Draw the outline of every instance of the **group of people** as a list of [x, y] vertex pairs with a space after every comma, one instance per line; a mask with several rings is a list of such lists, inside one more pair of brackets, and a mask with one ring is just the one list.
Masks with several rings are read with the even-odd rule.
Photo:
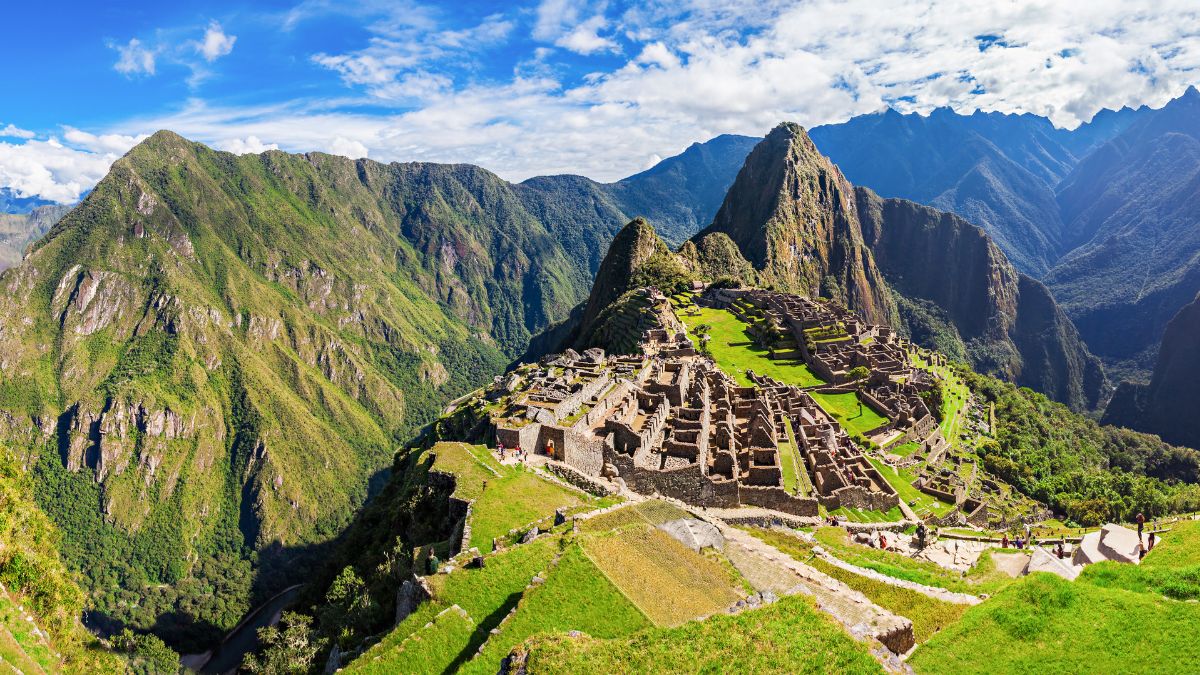
[[1138, 530], [1139, 546], [1139, 560], [1143, 558], [1155, 545], [1155, 534], [1151, 531], [1143, 544], [1143, 535], [1146, 519], [1143, 513], [1139, 512], [1136, 517], [1136, 521]]
[[501, 461], [505, 460], [509, 451], [517, 461], [524, 462], [527, 457], [527, 453], [519, 444], [510, 450], [505, 448], [504, 444], [501, 442], [497, 442], [497, 450]]

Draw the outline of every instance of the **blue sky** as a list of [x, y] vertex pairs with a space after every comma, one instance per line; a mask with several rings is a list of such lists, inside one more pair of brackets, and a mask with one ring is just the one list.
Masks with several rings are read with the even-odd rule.
[[938, 106], [1044, 114], [1061, 126], [1074, 126], [1104, 107], [1162, 103], [1200, 80], [1200, 2], [1174, 0], [1143, 2], [1031, 0], [985, 3], [962, 0], [824, 0], [740, 3], [705, 0], [633, 3], [598, 0], [452, 3], [296, 0], [288, 2], [215, 2], [9, 3], [0, 55], [0, 188], [67, 202], [102, 178], [110, 163], [147, 134], [161, 127], [233, 152], [318, 150], [390, 161], [475, 162], [513, 180], [544, 173], [580, 173], [601, 180], [615, 180], [720, 132], [760, 135], [783, 118], [812, 126], [891, 106], [920, 113]]

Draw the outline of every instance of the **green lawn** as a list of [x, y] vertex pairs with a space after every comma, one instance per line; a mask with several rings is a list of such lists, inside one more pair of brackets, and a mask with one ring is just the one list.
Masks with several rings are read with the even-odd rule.
[[651, 626], [650, 622], [601, 572], [577, 544], [566, 550], [544, 584], [535, 588], [523, 598], [514, 615], [501, 626], [499, 633], [490, 637], [482, 652], [468, 663], [462, 672], [492, 674], [497, 672], [501, 660], [517, 645], [532, 636], [574, 630], [579, 630], [599, 639], [621, 637]]
[[747, 370], [774, 378], [782, 382], [802, 387], [816, 386], [824, 383], [800, 360], [773, 360], [768, 357], [768, 350], [752, 346], [750, 337], [745, 332], [748, 325], [726, 309], [701, 308], [698, 315], [680, 314], [680, 318], [690, 331], [700, 324], [711, 325], [709, 347], [716, 362], [727, 374], [733, 377], [743, 386], [750, 386], [751, 382], [746, 375]]
[[504, 535], [511, 530], [552, 515], [559, 507], [577, 507], [595, 501], [541, 478], [521, 465], [501, 465], [487, 448], [460, 443], [439, 443], [431, 449], [435, 454], [434, 470], [451, 473], [456, 476], [455, 496], [464, 499], [475, 499], [471, 514], [471, 545], [485, 552], [491, 551], [493, 539]]
[[853, 639], [829, 617], [821, 613], [807, 596], [797, 595], [783, 598], [767, 607], [734, 615], [721, 614], [700, 622], [690, 622], [679, 627], [649, 629], [621, 639], [570, 638], [561, 636], [531, 641], [527, 668], [530, 673], [719, 673], [725, 672], [768, 673], [881, 673], [880, 665], [868, 654], [866, 644]]
[[903, 513], [899, 507], [894, 507], [886, 512], [874, 510], [847, 508], [848, 507], [839, 507], [841, 508], [826, 511], [830, 515], [835, 515], [852, 522], [896, 522], [904, 519]]
[[912, 482], [916, 478], [909, 471], [897, 469], [873, 457], [868, 456], [868, 459], [872, 464], [896, 490], [900, 498], [920, 515], [927, 511], [931, 511], [940, 517], [950, 513], [956, 507], [952, 504], [947, 504], [913, 487]]
[[905, 459], [921, 449], [921, 444], [916, 442], [911, 441], [898, 445], [885, 448], [886, 452]]
[[850, 436], [864, 436], [867, 432], [887, 423], [887, 419], [881, 416], [866, 405], [862, 405], [860, 410], [859, 400], [856, 393], [852, 392], [833, 394], [814, 392], [812, 394], [814, 400], [828, 413], [834, 417]]
[[959, 621], [920, 646], [907, 662], [919, 673], [1200, 673], [1200, 642], [1195, 639], [1194, 627], [1200, 624], [1200, 604], [1166, 599], [1157, 595], [1100, 587], [1089, 583], [1071, 582], [1043, 573], [1021, 578], [985, 602], [968, 610]]
[[966, 610], [967, 606], [937, 600], [912, 590], [895, 586], [850, 572], [811, 555], [811, 548], [795, 537], [778, 531], [750, 528], [750, 533], [796, 559], [806, 563], [861, 592], [878, 605], [912, 620], [916, 642], [923, 642], [959, 619]]

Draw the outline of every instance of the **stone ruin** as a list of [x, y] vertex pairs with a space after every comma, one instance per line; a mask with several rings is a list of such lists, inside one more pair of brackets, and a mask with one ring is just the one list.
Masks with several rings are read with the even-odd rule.
[[[643, 332], [639, 354], [607, 355], [599, 349], [558, 354], [497, 380], [489, 397], [509, 399], [508, 410], [493, 419], [497, 443], [547, 455], [585, 477], [620, 479], [633, 491], [676, 498], [691, 504], [716, 507], [758, 506], [800, 516], [817, 516], [818, 506], [886, 511], [898, 505], [898, 495], [836, 421], [827, 415], [805, 390], [750, 373], [753, 386], [742, 387], [698, 351], [675, 316]], [[708, 293], [703, 301], [744, 311], [753, 306], [794, 340], [794, 353], [841, 390], [857, 392], [861, 400], [889, 421], [879, 432], [893, 432], [925, 442], [938, 428], [920, 395], [933, 381], [909, 363], [905, 345], [887, 328], [869, 325], [838, 306], [780, 293], [721, 289]], [[805, 329], [835, 325], [846, 334], [831, 344], [806, 345]], [[871, 369], [871, 380], [848, 386], [848, 371], [861, 364]], [[784, 461], [801, 477], [797, 488], [785, 487]]]

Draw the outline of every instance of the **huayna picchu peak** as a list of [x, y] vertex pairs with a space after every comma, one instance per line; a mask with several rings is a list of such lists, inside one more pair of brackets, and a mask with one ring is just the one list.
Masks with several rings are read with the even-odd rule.
[[797, 124], [780, 124], [751, 152], [712, 224], [694, 237], [690, 251], [720, 251], [709, 238], [726, 234], [753, 267], [755, 284], [832, 298], [869, 319], [897, 327], [920, 343], [968, 360], [977, 370], [1030, 386], [1079, 410], [1095, 408], [1108, 387], [1099, 361], [1088, 352], [1075, 329], [1040, 283], [1017, 272], [982, 230], [950, 214], [899, 199], [882, 199], [866, 188], [852, 186]]

